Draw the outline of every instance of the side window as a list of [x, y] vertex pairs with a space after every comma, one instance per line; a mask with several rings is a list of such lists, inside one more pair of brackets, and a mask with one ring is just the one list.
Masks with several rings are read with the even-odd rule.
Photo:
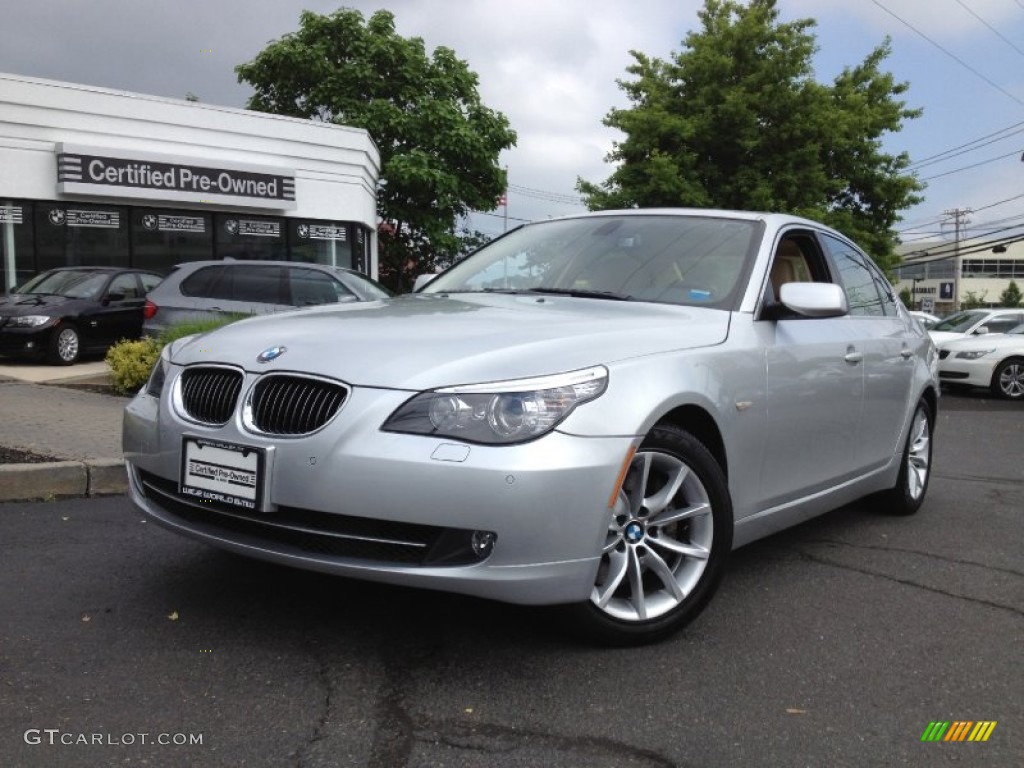
[[146, 273], [138, 273], [143, 287], [143, 292], [147, 293], [155, 288], [163, 279], [158, 275]]
[[139, 298], [139, 290], [135, 275], [132, 273], [125, 273], [115, 277], [107, 291], [108, 295], [119, 294], [126, 300], [136, 299]]
[[231, 298], [235, 301], [284, 305], [288, 303], [282, 284], [283, 270], [278, 266], [240, 265], [226, 267], [226, 271], [232, 273], [232, 293]]
[[[201, 268], [185, 278], [181, 283], [180, 290], [183, 295], [192, 297], [230, 299], [229, 286], [224, 284], [227, 282], [219, 279], [226, 270], [222, 265]], [[226, 289], [218, 291], [218, 283]]]
[[769, 282], [765, 297], [766, 304], [780, 301], [780, 294], [782, 285], [793, 282], [830, 282], [829, 272], [819, 247], [810, 233], [802, 231], [790, 231], [785, 233], [776, 246], [769, 274]]
[[1022, 315], [1014, 314], [1009, 315], [1002, 315], [994, 317], [984, 323], [982, 327], [986, 327], [989, 333], [1004, 333], [1022, 323]]
[[839, 271], [840, 282], [846, 294], [851, 316], [883, 316], [887, 313], [879, 287], [875, 271], [865, 263], [865, 258], [860, 253], [842, 241], [825, 234], [822, 238]]
[[348, 301], [354, 300], [354, 295], [346, 288], [333, 278], [321, 271], [310, 269], [289, 269], [288, 273], [291, 299], [290, 304], [297, 306], [308, 306]]

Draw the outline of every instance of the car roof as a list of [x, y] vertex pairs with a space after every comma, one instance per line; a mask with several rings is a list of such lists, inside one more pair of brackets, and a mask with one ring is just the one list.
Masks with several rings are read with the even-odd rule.
[[81, 272], [113, 273], [122, 272], [135, 272], [159, 275], [160, 273], [148, 269], [132, 267], [98, 266], [76, 265], [59, 267], [44, 270], [44, 272], [74, 271]]
[[597, 211], [574, 214], [531, 222], [533, 224], [540, 224], [546, 221], [607, 216], [642, 216], [647, 215], [722, 218], [751, 221], [764, 221], [775, 226], [794, 224], [813, 227], [830, 231], [836, 231], [832, 227], [810, 219], [790, 214], [774, 212], [705, 208], [669, 208], [645, 208]]

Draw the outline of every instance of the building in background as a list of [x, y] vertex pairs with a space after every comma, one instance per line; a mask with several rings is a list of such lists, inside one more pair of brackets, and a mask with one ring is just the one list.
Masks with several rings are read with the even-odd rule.
[[[955, 243], [947, 241], [917, 242], [900, 250], [904, 263], [895, 270], [895, 287], [898, 292], [908, 291], [914, 299], [910, 308], [941, 314], [952, 312], [968, 303], [976, 303], [980, 306], [992, 307], [1000, 305], [1000, 297], [1013, 280], [1024, 292], [1024, 241], [1006, 242], [993, 245], [991, 238], [980, 237], [962, 240], [957, 248]], [[959, 272], [955, 268], [959, 260]]]
[[37, 272], [64, 265], [129, 266], [166, 272], [179, 262], [225, 258], [297, 260], [351, 267], [376, 278], [376, 187], [380, 164], [378, 150], [365, 130], [232, 108], [0, 73], [0, 293], [8, 292]]

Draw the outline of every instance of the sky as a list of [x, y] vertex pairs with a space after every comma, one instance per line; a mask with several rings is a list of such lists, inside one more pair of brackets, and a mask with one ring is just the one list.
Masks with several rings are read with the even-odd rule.
[[[297, 29], [302, 9], [327, 14], [345, 5], [369, 15], [383, 7], [394, 13], [399, 35], [423, 38], [428, 51], [447, 45], [477, 74], [484, 104], [507, 115], [519, 141], [500, 158], [509, 171], [508, 209], [472, 214], [470, 226], [491, 236], [522, 221], [585, 211], [575, 191], [577, 177], [600, 183], [613, 171], [605, 157], [622, 134], [601, 124], [610, 109], [630, 106], [616, 81], [627, 77], [631, 49], [665, 60], [682, 50], [686, 34], [699, 29], [699, 0], [389, 0], [8, 0], [0, 14], [0, 72], [176, 98], [192, 93], [205, 103], [243, 107], [252, 89], [237, 82], [234, 65], [252, 60], [269, 42]], [[906, 246], [954, 237], [953, 211], [962, 211], [968, 237], [1024, 230], [1024, 0], [778, 0], [782, 21], [813, 18], [819, 50], [814, 61], [816, 79], [827, 84], [846, 66], [855, 66], [888, 37], [893, 51], [882, 67], [910, 87], [903, 99], [924, 114], [884, 140], [888, 153], [908, 152], [919, 178], [927, 183], [924, 202], [905, 212], [898, 228]]]

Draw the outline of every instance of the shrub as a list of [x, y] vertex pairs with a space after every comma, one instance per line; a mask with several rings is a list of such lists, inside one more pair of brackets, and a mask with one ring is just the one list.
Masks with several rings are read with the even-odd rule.
[[164, 346], [176, 340], [184, 337], [208, 332], [246, 317], [246, 315], [228, 315], [216, 319], [184, 323], [167, 329], [156, 338], [146, 338], [139, 340], [123, 340], [115, 344], [108, 350], [105, 360], [110, 370], [111, 383], [115, 390], [123, 395], [133, 394], [147, 382], [153, 367], [157, 361]]
[[154, 338], [137, 340], [123, 340], [112, 346], [108, 351], [105, 359], [110, 371], [111, 382], [115, 390], [122, 394], [130, 394], [145, 384], [155, 363], [158, 359], [163, 345]]

